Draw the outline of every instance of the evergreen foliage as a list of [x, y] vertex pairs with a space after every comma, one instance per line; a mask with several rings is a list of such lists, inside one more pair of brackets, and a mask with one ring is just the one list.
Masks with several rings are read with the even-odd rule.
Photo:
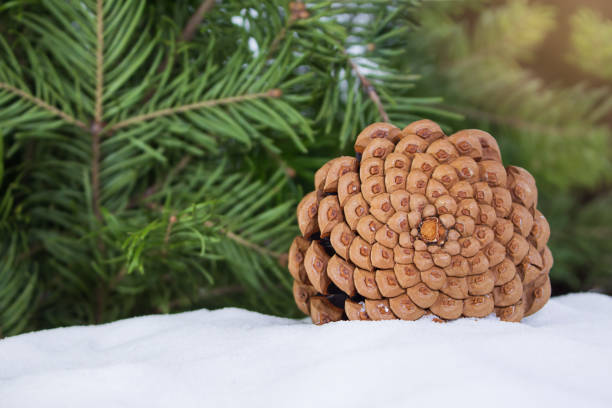
[[[104, 322], [138, 314], [230, 305], [290, 316], [295, 312], [283, 255], [296, 232], [293, 209], [303, 192], [301, 183], [311, 184], [313, 169], [348, 145], [359, 129], [387, 114], [379, 105], [389, 105], [389, 118], [400, 125], [434, 112], [428, 107], [439, 99], [414, 97], [412, 75], [403, 74], [389, 63], [402, 54], [402, 39], [411, 28], [409, 16], [419, 10], [417, 2], [353, 1], [336, 4], [324, 1], [309, 2], [307, 8], [285, 1], [193, 1], [175, 2], [134, 0], [6, 1], [0, 7], [0, 133], [2, 140], [1, 208], [0, 326], [3, 335], [52, 326]], [[369, 97], [376, 90], [380, 103]]]
[[[296, 232], [294, 205], [312, 186], [314, 171], [332, 157], [351, 152], [353, 137], [370, 122], [387, 120], [399, 126], [427, 116], [442, 123], [448, 132], [465, 127], [488, 129], [500, 140], [506, 162], [524, 166], [536, 175], [541, 190], [540, 205], [553, 226], [554, 281], [573, 289], [612, 289], [610, 193], [610, 126], [603, 122], [612, 107], [608, 90], [584, 85], [551, 87], [523, 67], [555, 23], [554, 9], [514, 0], [492, 7], [485, 1], [448, 2], [372, 0], [289, 2], [285, 0], [188, 0], [173, 2], [161, 0], [9, 0], [0, 6], [0, 336], [61, 325], [105, 322], [133, 315], [232, 305], [287, 316], [296, 316], [284, 254]], [[602, 17], [584, 10], [575, 20], [574, 52], [582, 68], [605, 79], [606, 50], [594, 56], [587, 51], [596, 34], [588, 29], [588, 20], [608, 24]], [[478, 16], [472, 27], [461, 20], [466, 12]]]

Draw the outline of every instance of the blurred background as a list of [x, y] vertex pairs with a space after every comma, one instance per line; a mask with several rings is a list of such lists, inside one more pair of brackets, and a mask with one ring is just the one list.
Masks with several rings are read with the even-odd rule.
[[612, 3], [604, 0], [541, 0], [533, 1], [512, 0], [484, 2], [438, 2], [420, 20], [423, 43], [416, 42], [409, 48], [421, 56], [422, 90], [445, 97], [443, 106], [465, 116], [464, 125], [490, 130], [501, 144], [505, 163], [514, 163], [528, 169], [536, 176], [541, 197], [540, 204], [552, 227], [550, 246], [555, 257], [555, 266], [552, 274], [553, 294], [590, 290], [609, 293], [612, 289], [612, 208], [610, 155], [612, 118], [610, 102], [612, 79]]
[[[293, 301], [285, 254], [297, 230], [294, 213], [297, 201], [312, 188], [314, 171], [331, 158], [352, 152], [352, 141], [363, 127], [383, 118], [363, 85], [373, 85], [391, 122], [400, 127], [420, 118], [437, 120], [448, 134], [463, 128], [485, 129], [498, 139], [505, 163], [526, 167], [537, 179], [540, 209], [551, 223], [553, 296], [582, 290], [612, 294], [612, 2], [607, 0], [321, 1], [178, 1], [104, 0], [101, 13], [95, 0], [73, 1], [29, 0], [0, 3], [0, 337], [48, 327], [106, 322], [135, 315], [234, 306], [285, 316], [300, 317]], [[206, 101], [204, 109], [191, 105]]]

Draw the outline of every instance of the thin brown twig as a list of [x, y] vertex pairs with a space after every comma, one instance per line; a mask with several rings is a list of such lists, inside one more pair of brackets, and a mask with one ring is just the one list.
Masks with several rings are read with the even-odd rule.
[[[189, 41], [192, 39], [195, 34], [197, 28], [203, 20], [207, 12], [213, 8], [215, 4], [215, 0], [204, 0], [193, 15], [188, 21], [185, 27], [180, 34], [178, 42]], [[166, 69], [168, 62], [168, 56], [167, 54], [157, 69], [158, 74], [162, 72]], [[145, 100], [149, 100], [156, 90], [152, 89], [146, 94]]]
[[6, 83], [0, 81], [0, 88], [17, 95], [24, 99], [25, 99], [46, 110], [61, 118], [67, 122], [75, 125], [85, 130], [89, 130], [87, 126], [84, 122], [78, 120], [72, 116], [52, 106], [40, 99], [28, 93]]
[[347, 61], [359, 79], [366, 92], [371, 100], [373, 101], [377, 108], [380, 115], [384, 122], [389, 122], [389, 117], [384, 108], [379, 96], [371, 82], [362, 74], [357, 64], [347, 55], [346, 51], [343, 52], [347, 57]]
[[96, 289], [96, 304], [95, 309], [94, 322], [97, 324], [102, 322], [104, 311], [106, 306], [107, 298], [110, 293], [116, 289], [116, 288], [127, 275], [127, 269], [125, 266], [120, 269], [119, 273], [109, 280], [106, 286], [103, 281], [100, 281]]
[[104, 39], [103, 6], [103, 0], [97, 0], [97, 27], [96, 31], [97, 35], [96, 62], [96, 86], [95, 109], [95, 122], [101, 123], [103, 114], [102, 102], [103, 92], [103, 83], [104, 77], [103, 66], [104, 61], [103, 59]]
[[164, 246], [162, 250], [163, 257], [167, 256], [167, 247], [169, 243], [170, 239], [171, 232], [174, 225], [178, 220], [176, 216], [177, 215], [172, 214], [169, 218], [168, 224], [165, 232], [164, 239]]
[[269, 58], [274, 52], [275, 52], [278, 47], [280, 43], [285, 37], [288, 30], [295, 20], [296, 19], [290, 18], [287, 23], [276, 36], [268, 49], [267, 53]]
[[113, 131], [122, 128], [135, 124], [160, 117], [172, 115], [178, 113], [199, 109], [228, 104], [261, 98], [276, 98], [281, 96], [281, 91], [277, 89], [272, 89], [272, 90], [265, 92], [241, 95], [213, 100], [203, 101], [172, 108], [163, 109], [146, 114], [135, 116], [122, 121], [110, 127], [109, 130]]
[[306, 19], [310, 17], [310, 13], [306, 9], [305, 4], [301, 1], [297, 1], [295, 2], [290, 2], [289, 5], [289, 17], [288, 17], [285, 25], [274, 38], [267, 52], [269, 57], [276, 51], [282, 40], [286, 37], [287, 33], [293, 24], [297, 21]]
[[203, 20], [205, 15], [209, 11], [213, 8], [215, 4], [215, 0], [204, 0], [200, 5], [196, 11], [189, 20], [182, 32], [180, 37], [181, 41], [190, 41], [194, 36], [198, 26], [200, 25]]

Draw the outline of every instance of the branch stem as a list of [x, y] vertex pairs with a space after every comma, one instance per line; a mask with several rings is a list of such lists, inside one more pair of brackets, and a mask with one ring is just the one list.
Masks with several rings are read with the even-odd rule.
[[213, 8], [215, 4], [215, 0], [204, 0], [200, 5], [196, 11], [189, 20], [187, 24], [181, 34], [181, 41], [190, 41], [194, 36], [198, 26], [200, 25], [204, 18], [205, 14]]
[[78, 120], [72, 116], [52, 106], [40, 99], [28, 93], [6, 83], [0, 81], [0, 88], [12, 93], [44, 109], [61, 118], [67, 122], [75, 125], [81, 128], [81, 129], [88, 130], [87, 125], [83, 122]]
[[160, 117], [167, 116], [192, 110], [207, 108], [221, 105], [225, 105], [250, 100], [262, 98], [272, 98], [280, 96], [280, 90], [275, 89], [265, 92], [241, 95], [230, 97], [198, 102], [177, 107], [164, 109], [126, 119], [111, 126], [109, 130], [113, 131], [132, 125]]

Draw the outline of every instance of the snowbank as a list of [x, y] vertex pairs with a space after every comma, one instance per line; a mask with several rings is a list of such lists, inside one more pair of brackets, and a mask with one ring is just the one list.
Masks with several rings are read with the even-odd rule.
[[22, 335], [0, 341], [0, 406], [4, 408], [47, 407], [292, 407], [338, 407], [431, 406], [550, 407], [612, 407], [612, 297], [594, 294], [576, 294], [552, 299], [543, 310], [519, 324], [500, 322], [492, 317], [479, 321], [466, 319], [444, 324], [429, 321], [343, 322], [317, 327], [307, 322], [272, 317], [236, 309], [133, 318], [101, 326], [63, 328]]

